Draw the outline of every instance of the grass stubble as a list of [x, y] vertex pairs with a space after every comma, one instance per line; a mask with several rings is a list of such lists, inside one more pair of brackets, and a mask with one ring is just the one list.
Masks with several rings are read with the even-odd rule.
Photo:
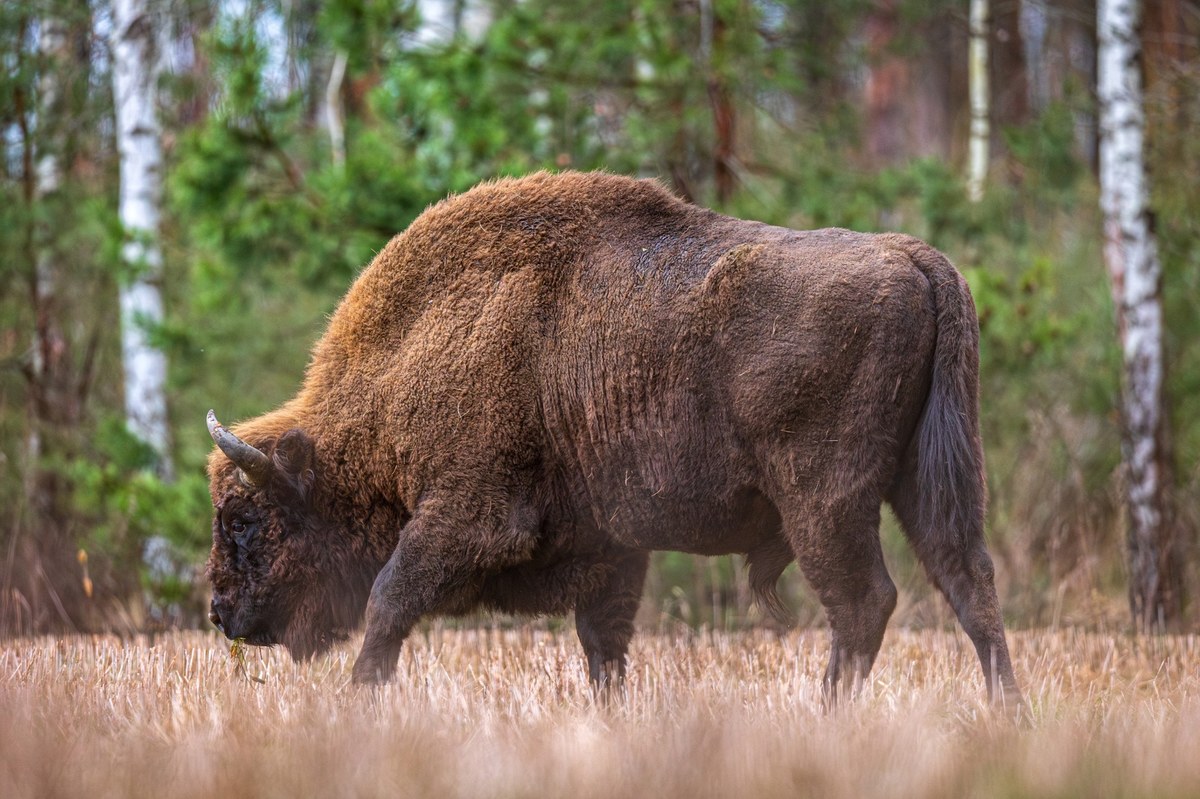
[[232, 652], [216, 634], [184, 632], [143, 639], [88, 637], [7, 641], [0, 645], [0, 797], [485, 796], [653, 797], [1200, 796], [1200, 637], [1139, 638], [1072, 631], [1014, 633], [1010, 639], [1032, 711], [1028, 724], [1015, 725], [986, 706], [975, 654], [961, 632], [890, 631], [871, 678], [857, 699], [824, 711], [819, 682], [828, 648], [825, 631], [651, 634], [635, 637], [625, 700], [605, 707], [593, 703], [574, 635], [537, 628], [458, 630], [435, 627], [409, 639], [392, 685], [364, 690], [349, 684], [353, 642], [307, 664], [292, 664], [282, 651]]

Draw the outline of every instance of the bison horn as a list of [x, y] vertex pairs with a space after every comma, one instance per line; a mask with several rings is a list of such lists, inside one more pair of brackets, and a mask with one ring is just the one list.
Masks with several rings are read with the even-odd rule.
[[253, 485], [262, 485], [267, 479], [272, 468], [270, 458], [260, 450], [240, 439], [217, 421], [214, 411], [210, 410], [207, 415], [207, 428], [214, 442], [221, 450], [243, 473], [247, 482]]

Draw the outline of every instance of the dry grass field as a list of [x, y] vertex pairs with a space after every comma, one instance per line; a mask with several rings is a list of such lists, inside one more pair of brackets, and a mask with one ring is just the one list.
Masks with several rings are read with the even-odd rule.
[[477, 797], [971, 796], [1200, 797], [1200, 637], [1145, 640], [1072, 631], [1016, 633], [1012, 637], [1018, 672], [1027, 690], [1033, 717], [1018, 726], [985, 706], [975, 657], [962, 633], [890, 631], [871, 681], [857, 699], [829, 713], [822, 709], [818, 685], [828, 642], [825, 632], [640, 635], [635, 639], [627, 697], [608, 709], [592, 704], [574, 634], [536, 629], [461, 631], [435, 629], [410, 640], [395, 683], [377, 691], [350, 686], [351, 644], [308, 665], [292, 665], [281, 651], [250, 650], [242, 670], [217, 634], [181, 633], [150, 639], [84, 638], [5, 642], [0, 649], [0, 797], [323, 797], [464, 796]]

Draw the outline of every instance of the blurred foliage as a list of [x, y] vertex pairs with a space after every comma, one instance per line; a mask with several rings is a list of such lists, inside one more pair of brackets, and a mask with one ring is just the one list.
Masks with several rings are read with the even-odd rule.
[[[440, 39], [419, 38], [419, 8], [380, 0], [259, 0], [219, 4], [190, 0], [169, 6], [174, 71], [163, 84], [161, 109], [168, 131], [164, 230], [168, 321], [153, 334], [169, 355], [176, 480], [168, 484], [151, 475], [147, 453], [122, 427], [115, 291], [120, 233], [114, 220], [116, 182], [108, 60], [85, 53], [86, 74], [77, 75], [68, 181], [58, 197], [31, 199], [25, 151], [45, 132], [21, 127], [37, 94], [36, 26], [46, 4], [5, 3], [0, 25], [6, 69], [0, 76], [7, 163], [0, 199], [0, 503], [14, 514], [1, 520], [6, 541], [38, 525], [22, 502], [28, 425], [23, 368], [32, 322], [27, 295], [34, 256], [43, 245], [65, 255], [64, 314], [81, 343], [97, 330], [94, 390], [51, 469], [65, 482], [75, 543], [135, 579], [152, 607], [199, 606], [189, 583], [208, 546], [209, 514], [203, 462], [211, 445], [201, 420], [208, 407], [230, 422], [268, 410], [293, 395], [325, 319], [360, 268], [430, 203], [488, 178], [540, 169], [595, 168], [658, 177], [697, 201], [732, 214], [799, 228], [830, 226], [911, 232], [941, 248], [962, 268], [974, 293], [981, 321], [982, 405], [991, 494], [990, 531], [1008, 611], [1022, 623], [1123, 619], [1117, 425], [1118, 363], [1111, 302], [1102, 265], [1095, 176], [1078, 154], [1077, 122], [1091, 110], [1075, 91], [996, 135], [1005, 148], [983, 202], [967, 203], [960, 168], [949, 157], [873, 165], [862, 157], [861, 74], [866, 65], [861, 33], [874, 5], [860, 1], [643, 0], [622, 4], [536, 1], [452, 3], [461, 25]], [[1193, 188], [1200, 169], [1196, 75], [1183, 72], [1177, 91], [1151, 105], [1154, 199], [1165, 271], [1171, 406], [1181, 507], [1197, 507], [1200, 452], [1200, 313], [1200, 200]], [[649, 582], [650, 606], [664, 619], [720, 626], [754, 618], [739, 561], [659, 554]], [[948, 619], [892, 521], [885, 521], [885, 551], [902, 591], [901, 617], [932, 624]], [[942, 0], [899, 2], [896, 54], [920, 50], [925, 23], [956, 8]], [[330, 66], [337, 51], [348, 54], [346, 77], [333, 91], [345, 114], [346, 162], [334, 165], [324, 119]], [[736, 191], [722, 203], [715, 188], [718, 110], [733, 115]], [[792, 568], [782, 588], [803, 622], [819, 618], [815, 601]], [[99, 31], [111, 12], [103, 0], [87, 4]], [[168, 565], [145, 553], [169, 545]]]

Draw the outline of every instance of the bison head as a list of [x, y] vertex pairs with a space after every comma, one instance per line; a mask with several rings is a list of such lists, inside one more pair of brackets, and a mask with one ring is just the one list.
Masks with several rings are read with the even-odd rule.
[[221, 425], [211, 410], [208, 415], [209, 432], [224, 457], [214, 454], [209, 467], [214, 508], [212, 548], [207, 568], [213, 591], [210, 619], [229, 639], [242, 638], [255, 645], [284, 644], [294, 659], [306, 659], [322, 652], [344, 636], [361, 614], [373, 572], [347, 568], [355, 561], [345, 529], [329, 520], [328, 503], [320, 499], [315, 448], [312, 439], [300, 429], [291, 429], [274, 439], [250, 445]]

